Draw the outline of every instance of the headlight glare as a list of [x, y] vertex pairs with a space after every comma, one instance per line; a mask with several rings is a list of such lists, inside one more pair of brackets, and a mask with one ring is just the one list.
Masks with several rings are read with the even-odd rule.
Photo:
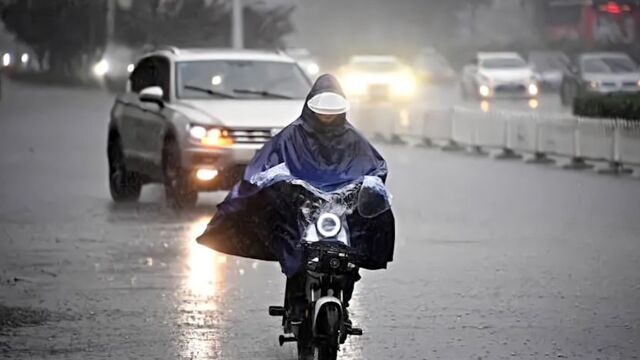
[[96, 76], [101, 77], [105, 75], [109, 72], [110, 66], [108, 61], [104, 59], [103, 59], [96, 63], [93, 68], [93, 71]]
[[407, 74], [403, 74], [398, 76], [394, 80], [392, 84], [392, 90], [395, 95], [404, 96], [410, 96], [414, 94], [416, 89], [415, 82], [411, 76]]
[[318, 64], [314, 63], [309, 63], [306, 68], [308, 73], [312, 75], [316, 75], [318, 74], [320, 70]]
[[189, 134], [192, 139], [193, 140], [200, 144], [208, 146], [228, 146], [233, 144], [233, 141], [229, 134], [227, 130], [219, 128], [207, 128], [203, 126], [197, 125], [192, 125], [189, 129]]
[[317, 230], [323, 237], [328, 238], [335, 237], [340, 231], [342, 225], [340, 219], [337, 215], [330, 213], [323, 213], [318, 219], [316, 225]]
[[478, 90], [480, 95], [483, 97], [487, 97], [491, 94], [491, 90], [489, 86], [487, 85], [480, 85]]
[[189, 133], [192, 138], [196, 140], [200, 140], [206, 136], [207, 134], [207, 129], [201, 126], [193, 126], [189, 129]]
[[344, 85], [344, 89], [347, 95], [363, 95], [366, 91], [367, 82], [364, 76], [360, 74], [356, 73], [350, 73], [345, 76]]
[[11, 54], [7, 53], [5, 53], [2, 57], [2, 65], [6, 67], [10, 65], [11, 63]]

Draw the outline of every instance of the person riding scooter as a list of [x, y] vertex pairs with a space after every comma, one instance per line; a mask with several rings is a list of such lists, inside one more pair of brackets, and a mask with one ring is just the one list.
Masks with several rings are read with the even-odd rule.
[[[301, 274], [302, 250], [299, 244], [304, 231], [299, 225], [296, 214], [304, 202], [302, 191], [295, 185], [297, 180], [302, 180], [314, 188], [328, 192], [338, 189], [346, 184], [361, 181], [366, 177], [375, 178], [382, 184], [387, 176], [386, 162], [374, 147], [347, 121], [346, 114], [350, 106], [338, 82], [333, 76], [327, 74], [318, 78], [307, 97], [301, 116], [275, 136], [258, 151], [246, 169], [243, 178], [232, 190], [218, 208], [206, 231], [196, 241], [222, 253], [270, 261], [279, 261], [283, 272], [287, 277], [287, 301], [295, 302], [304, 289], [304, 278]], [[372, 219], [364, 217], [357, 210], [347, 216], [351, 239], [351, 246], [363, 255], [362, 268], [373, 270], [385, 268], [393, 258], [394, 240], [394, 216], [389, 208]], [[347, 305], [353, 291], [353, 283], [360, 279], [358, 269], [354, 269], [351, 283], [345, 291], [343, 300]], [[281, 175], [274, 170], [287, 168]], [[301, 314], [291, 314], [297, 318]]]

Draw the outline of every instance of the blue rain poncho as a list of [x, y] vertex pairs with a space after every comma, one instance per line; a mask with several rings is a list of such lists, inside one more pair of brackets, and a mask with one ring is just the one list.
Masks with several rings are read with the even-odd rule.
[[[300, 208], [307, 199], [315, 195], [307, 189], [330, 193], [337, 192], [350, 185], [364, 181], [365, 177], [379, 179], [380, 185], [387, 179], [387, 166], [385, 160], [373, 147], [346, 119], [345, 113], [330, 125], [323, 124], [306, 104], [309, 99], [320, 93], [329, 91], [344, 95], [335, 77], [323, 74], [314, 84], [307, 98], [301, 116], [275, 136], [258, 151], [246, 169], [242, 180], [236, 184], [217, 210], [207, 229], [197, 240], [201, 244], [227, 254], [269, 261], [279, 261], [283, 271], [287, 276], [291, 276], [299, 269], [302, 258], [302, 251], [299, 243], [304, 231], [300, 221]], [[372, 218], [364, 218], [357, 210], [346, 215], [352, 247], [363, 255], [361, 267], [372, 270], [386, 268], [388, 262], [392, 261], [394, 245], [394, 216], [389, 209]], [[274, 169], [287, 169], [283, 171], [269, 173]]]

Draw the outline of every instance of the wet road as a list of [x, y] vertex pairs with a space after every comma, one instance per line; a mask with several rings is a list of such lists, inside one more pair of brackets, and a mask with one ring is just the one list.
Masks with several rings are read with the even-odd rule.
[[[0, 357], [12, 359], [139, 359], [295, 359], [293, 345], [278, 346], [279, 320], [267, 316], [267, 306], [282, 302], [283, 278], [277, 265], [225, 256], [196, 245], [191, 239], [202, 230], [224, 194], [206, 195], [194, 211], [178, 214], [165, 207], [161, 187], [146, 187], [140, 205], [114, 206], [108, 197], [105, 143], [110, 96], [95, 91], [32, 87], [7, 83], [0, 108]], [[395, 261], [387, 271], [365, 272], [353, 298], [352, 317], [365, 331], [365, 336], [349, 339], [340, 359], [632, 359], [640, 357], [640, 182], [630, 178], [616, 178], [409, 147], [380, 146], [390, 165], [389, 185], [394, 197], [398, 231]]]

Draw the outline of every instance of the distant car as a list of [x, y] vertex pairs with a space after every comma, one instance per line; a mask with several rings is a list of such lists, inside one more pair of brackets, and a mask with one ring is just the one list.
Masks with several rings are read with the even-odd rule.
[[565, 53], [558, 51], [537, 51], [529, 53], [528, 60], [530, 65], [538, 76], [539, 78], [540, 87], [545, 90], [559, 91], [562, 83], [563, 75], [570, 61]]
[[568, 68], [564, 75], [561, 90], [562, 103], [567, 106], [572, 105], [574, 98], [589, 94], [633, 93], [640, 91], [640, 71], [637, 65], [627, 54], [619, 52], [594, 52], [580, 54]]
[[16, 72], [36, 70], [36, 66], [35, 57], [31, 52], [24, 49], [20, 49], [20, 51], [4, 51], [0, 50], [0, 70], [4, 70], [8, 72]]
[[393, 56], [367, 55], [358, 55], [351, 58], [347, 65], [343, 66], [339, 71], [339, 75], [342, 81], [345, 93], [352, 99], [359, 101], [388, 102], [404, 102], [409, 101], [414, 97], [416, 90], [416, 80], [411, 68], [405, 65], [397, 58]]
[[434, 49], [430, 48], [425, 48], [418, 53], [414, 60], [413, 67], [418, 79], [424, 83], [442, 83], [453, 82], [456, 78], [456, 73], [445, 57]]
[[308, 49], [302, 48], [290, 48], [285, 50], [285, 53], [296, 61], [305, 72], [311, 79], [315, 79], [319, 75], [320, 69], [319, 63], [316, 58], [312, 56]]
[[108, 43], [101, 58], [93, 65], [92, 69], [93, 75], [99, 85], [108, 90], [115, 92], [122, 92], [126, 90], [127, 81], [135, 66], [136, 61], [142, 56], [145, 51], [137, 50], [125, 45], [113, 43]]
[[299, 116], [311, 85], [309, 80], [293, 59], [279, 53], [262, 51], [234, 50], [182, 49], [173, 48], [145, 55], [137, 64], [130, 78], [130, 91], [117, 96], [111, 112], [108, 140], [109, 181], [112, 198], [117, 202], [138, 200], [142, 185], [149, 183], [164, 183], [167, 199], [178, 207], [189, 207], [196, 203], [199, 191], [229, 190], [241, 177], [245, 167], [264, 143]]
[[480, 52], [469, 64], [464, 67], [461, 85], [462, 94], [464, 98], [475, 98], [486, 99], [503, 97], [510, 98], [533, 98], [537, 96], [539, 92], [538, 81], [533, 70], [520, 55], [514, 52]]

